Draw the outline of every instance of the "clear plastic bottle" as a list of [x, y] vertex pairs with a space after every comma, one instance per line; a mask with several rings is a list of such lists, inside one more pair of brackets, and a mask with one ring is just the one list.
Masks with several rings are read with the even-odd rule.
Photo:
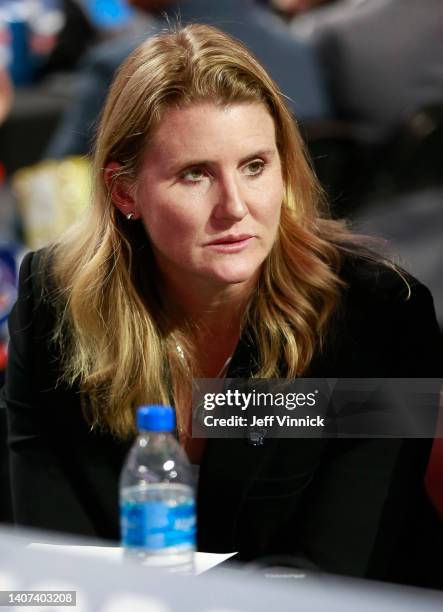
[[137, 425], [139, 434], [129, 453], [120, 478], [120, 498], [121, 540], [127, 557], [135, 559], [146, 565], [163, 568], [173, 571], [192, 572], [196, 538], [196, 522], [195, 495], [191, 467], [186, 454], [172, 434], [175, 427], [175, 414], [171, 407], [152, 405], [139, 408], [137, 414]]

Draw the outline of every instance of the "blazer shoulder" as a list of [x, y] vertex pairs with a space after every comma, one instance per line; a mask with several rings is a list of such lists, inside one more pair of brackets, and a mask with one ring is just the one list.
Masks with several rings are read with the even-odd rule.
[[364, 302], [369, 305], [378, 304], [383, 307], [418, 300], [433, 301], [429, 289], [407, 271], [393, 264], [370, 260], [359, 257], [347, 257], [341, 271], [341, 277], [346, 283], [346, 292], [353, 301]]
[[353, 257], [345, 261], [341, 271], [341, 277], [346, 283], [336, 320], [331, 332], [331, 350], [337, 363], [337, 371], [353, 372], [352, 376], [363, 377], [441, 377], [443, 360], [441, 334], [437, 320], [432, 296], [428, 288], [404, 270], [379, 262]]
[[9, 322], [10, 334], [14, 334], [22, 330], [32, 324], [41, 319], [43, 310], [47, 313], [47, 296], [49, 288], [50, 268], [50, 263], [47, 249], [27, 253], [21, 262], [18, 281], [18, 294], [16, 303], [9, 317]]
[[27, 281], [31, 275], [35, 275], [44, 271], [49, 265], [48, 248], [43, 248], [36, 251], [29, 251], [24, 255], [20, 265], [20, 270], [19, 281]]

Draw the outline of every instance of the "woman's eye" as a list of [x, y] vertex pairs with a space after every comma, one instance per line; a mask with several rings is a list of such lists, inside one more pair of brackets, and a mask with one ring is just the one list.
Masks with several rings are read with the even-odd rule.
[[255, 176], [261, 174], [265, 166], [264, 162], [261, 160], [254, 160], [246, 165], [246, 173], [251, 176]]
[[185, 181], [194, 182], [198, 182], [204, 177], [204, 173], [202, 169], [196, 168], [192, 168], [187, 170], [182, 173], [182, 177]]

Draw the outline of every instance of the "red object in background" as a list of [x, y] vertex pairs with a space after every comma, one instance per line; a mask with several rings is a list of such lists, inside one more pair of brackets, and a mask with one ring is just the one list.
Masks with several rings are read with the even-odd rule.
[[433, 444], [425, 478], [425, 484], [426, 490], [438, 514], [443, 522], [443, 391], [440, 397], [440, 408], [435, 439]]
[[0, 372], [5, 370], [6, 369], [8, 353], [7, 347], [7, 343], [5, 342], [1, 342], [0, 345]]
[[33, 53], [40, 55], [49, 55], [53, 50], [57, 44], [58, 36], [54, 34], [40, 34], [36, 33], [31, 36], [30, 41], [30, 47]]

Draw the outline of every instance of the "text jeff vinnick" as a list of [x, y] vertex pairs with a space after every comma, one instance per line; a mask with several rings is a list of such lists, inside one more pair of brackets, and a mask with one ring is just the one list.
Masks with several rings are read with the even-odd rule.
[[206, 415], [203, 420], [205, 427], [247, 427], [245, 426], [272, 427], [275, 425], [282, 427], [324, 427], [324, 417], [317, 416], [315, 417], [304, 417], [298, 418], [287, 415], [282, 416], [276, 415], [269, 415], [259, 418], [253, 414], [251, 422], [244, 416], [235, 415], [225, 418], [214, 417], [213, 415]]

